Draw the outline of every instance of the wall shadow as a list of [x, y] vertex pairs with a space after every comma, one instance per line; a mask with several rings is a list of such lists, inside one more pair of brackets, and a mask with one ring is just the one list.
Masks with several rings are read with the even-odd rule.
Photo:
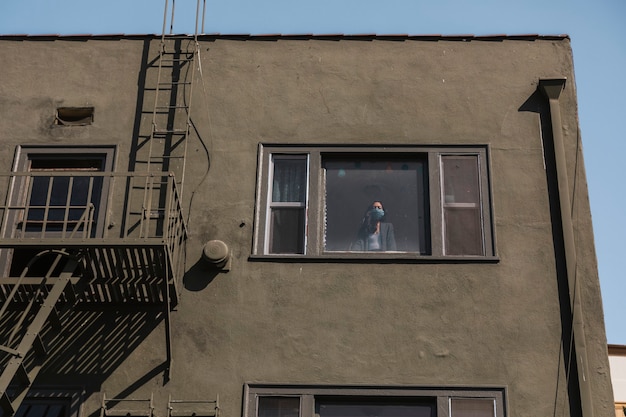
[[[134, 366], [133, 371], [138, 370], [139, 376], [119, 393], [110, 393], [117, 398], [131, 397], [135, 391], [163, 372], [165, 384], [169, 365], [167, 353], [168, 348], [165, 334], [153, 335], [155, 331], [163, 333], [167, 304], [155, 302], [98, 303], [83, 299], [77, 306], [62, 313], [58, 324], [48, 322], [40, 334], [47, 350], [42, 368], [33, 386], [75, 387], [82, 386], [87, 394], [100, 391], [103, 383], [133, 355], [140, 355], [142, 362]], [[149, 74], [158, 58], [158, 51], [151, 51], [151, 46], [155, 40], [151, 35], [143, 39], [140, 70], [137, 76], [136, 108], [129, 156], [128, 171], [134, 170], [137, 164], [138, 152], [146, 148], [145, 132], [146, 106], [153, 106], [149, 99], [150, 89], [146, 86]], [[129, 294], [139, 288], [158, 295], [162, 293], [159, 284], [163, 277], [131, 277], [121, 282], [118, 269], [123, 269], [119, 259], [98, 257], [100, 277], [91, 277], [90, 282], [114, 299], [118, 296], [110, 284], [114, 283], [123, 292], [128, 289]], [[21, 300], [7, 310], [0, 320], [0, 341], [9, 340], [11, 332], [23, 311], [25, 301]], [[26, 369], [41, 359], [32, 348], [24, 362]], [[129, 191], [133, 184], [128, 180], [125, 185], [124, 209], [129, 207]], [[11, 356], [5, 352], [0, 352], [0, 369], [4, 369]], [[25, 330], [13, 337], [14, 343], [18, 343]], [[159, 341], [156, 345], [145, 342], [150, 337]], [[150, 262], [150, 269], [158, 268], [155, 262]], [[26, 318], [25, 323], [31, 322], [35, 315]], [[89, 271], [82, 270], [82, 275], [89, 277]]]
[[[35, 381], [37, 386], [82, 386], [88, 393], [100, 391], [102, 383], [124, 363], [165, 319], [165, 313], [162, 308], [135, 305], [129, 306], [83, 310], [72, 309], [63, 314], [58, 324], [48, 323], [41, 333], [47, 352], [43, 368]], [[143, 375], [120, 394], [129, 395], [152, 378], [167, 369], [166, 340], [163, 334], [162, 345], [145, 347], [146, 368]], [[22, 311], [12, 310], [5, 313], [0, 324], [0, 336], [4, 340], [9, 336], [6, 332], [19, 317]], [[31, 350], [25, 361], [27, 370], [38, 359], [35, 350]], [[157, 366], [152, 365], [155, 358], [160, 358], [164, 361]], [[2, 365], [6, 364], [7, 357], [5, 354]]]
[[201, 259], [189, 268], [183, 277], [183, 287], [189, 291], [195, 292], [204, 290], [217, 276], [226, 272], [218, 270], [209, 266], [207, 262]]
[[149, 68], [153, 67], [157, 60], [158, 54], [150, 60], [150, 46], [153, 40], [152, 38], [146, 38], [143, 42], [141, 62], [141, 70], [138, 76], [137, 84], [136, 107], [132, 138], [131, 151], [129, 157], [128, 171], [134, 171], [136, 164], [138, 151], [147, 144], [145, 133], [142, 141], [141, 139], [142, 119], [147, 113], [144, 109], [147, 73]]
[[[518, 111], [535, 113], [539, 115], [546, 171], [546, 177], [549, 195], [550, 213], [559, 297], [561, 324], [561, 346], [563, 354], [561, 367], [565, 373], [565, 379], [567, 383], [568, 403], [571, 417], [582, 417], [580, 390], [578, 379], [579, 372], [577, 365], [575, 347], [573, 341], [573, 314], [569, 294], [569, 288], [566, 265], [565, 247], [557, 177], [556, 160], [553, 138], [552, 125], [549, 104], [544, 95], [537, 89], [521, 106]], [[555, 396], [555, 402], [559, 398], [557, 385], [557, 392]], [[558, 377], [558, 382], [564, 379]], [[557, 408], [555, 403], [555, 413]]]

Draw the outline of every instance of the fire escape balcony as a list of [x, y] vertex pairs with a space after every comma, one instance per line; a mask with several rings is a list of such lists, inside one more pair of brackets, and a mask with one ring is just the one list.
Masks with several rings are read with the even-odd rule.
[[[71, 284], [81, 282], [74, 303], [81, 307], [129, 303], [175, 306], [178, 301], [178, 284], [183, 273], [184, 243], [186, 239], [186, 227], [174, 176], [167, 173], [58, 172], [37, 172], [0, 174], [0, 195], [4, 190], [6, 197], [0, 211], [0, 301], [17, 305], [30, 302], [34, 297], [42, 297], [41, 285], [51, 286], [70, 258], [77, 264], [71, 275]], [[62, 305], [65, 295], [58, 300]]]

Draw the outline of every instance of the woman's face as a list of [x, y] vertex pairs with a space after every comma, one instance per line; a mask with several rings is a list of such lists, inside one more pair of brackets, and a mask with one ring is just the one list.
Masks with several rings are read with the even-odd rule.
[[369, 211], [369, 215], [370, 215], [372, 219], [379, 221], [383, 218], [385, 213], [382, 204], [383, 203], [377, 202], [379, 201], [373, 203]]

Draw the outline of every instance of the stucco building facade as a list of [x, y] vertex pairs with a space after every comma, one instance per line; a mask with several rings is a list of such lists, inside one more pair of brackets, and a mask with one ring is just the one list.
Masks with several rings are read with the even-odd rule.
[[[5, 36], [0, 38], [0, 151], [2, 214], [1, 258], [2, 279], [3, 413], [53, 404], [56, 415], [212, 415], [235, 417], [293, 417], [363, 415], [452, 416], [610, 416], [614, 411], [591, 220], [578, 123], [571, 45], [567, 36], [426, 37], [392, 36], [210, 36], [168, 38], [162, 55], [159, 36]], [[369, 207], [378, 201], [386, 213], [378, 220]]]

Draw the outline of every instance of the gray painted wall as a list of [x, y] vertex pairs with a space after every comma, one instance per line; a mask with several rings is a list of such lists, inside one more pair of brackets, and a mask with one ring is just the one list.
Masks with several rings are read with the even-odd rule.
[[[241, 417], [243, 383], [254, 382], [389, 386], [490, 386], [507, 388], [508, 416], [569, 415], [563, 353], [562, 308], [563, 286], [559, 287], [541, 123], [548, 106], [537, 90], [539, 78], [568, 77], [560, 98], [578, 259], [577, 273], [582, 297], [595, 415], [610, 416], [613, 409], [600, 293], [578, 123], [572, 55], [568, 38], [439, 39], [329, 38], [252, 38], [207, 37], [200, 40], [201, 74], [197, 74], [191, 117], [197, 130], [189, 140], [184, 198], [190, 233], [180, 303], [172, 315], [173, 365], [170, 381], [164, 386], [161, 365], [165, 358], [164, 322], [158, 313], [128, 315], [123, 312], [86, 313], [71, 327], [76, 340], [61, 362], [52, 361], [41, 383], [85, 386], [84, 415], [97, 413], [102, 395], [144, 398], [155, 395], [155, 413], [164, 416], [167, 397], [193, 399], [220, 397], [223, 416]], [[309, 262], [259, 261], [250, 258], [254, 231], [258, 143], [286, 144], [423, 145], [488, 145], [490, 151], [492, 208], [498, 262]], [[143, 94], [143, 65], [157, 56], [157, 38], [5, 38], [0, 39], [1, 80], [0, 85], [0, 168], [10, 171], [16, 147], [23, 144], [86, 145], [117, 145], [115, 169], [126, 172], [137, 126], [138, 105], [150, 111], [151, 103], [138, 100]], [[232, 251], [232, 269], [226, 273], [211, 272], [201, 260], [202, 245], [213, 238], [225, 241]], [[95, 123], [84, 127], [51, 126], [57, 106], [95, 106]], [[141, 130], [150, 116], [144, 113]]]

